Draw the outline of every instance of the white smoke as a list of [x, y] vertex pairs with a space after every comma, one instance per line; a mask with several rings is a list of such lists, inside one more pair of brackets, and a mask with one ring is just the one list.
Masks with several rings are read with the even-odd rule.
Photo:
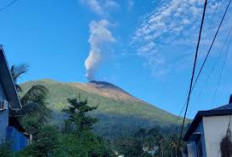
[[89, 55], [85, 62], [86, 72], [86, 76], [89, 81], [93, 80], [94, 78], [94, 76], [102, 60], [104, 51], [104, 47], [106, 44], [107, 43], [115, 42], [115, 39], [112, 34], [109, 30], [108, 28], [110, 24], [109, 23], [108, 21], [104, 19], [105, 20], [96, 21], [92, 21], [90, 24], [90, 36], [88, 41], [90, 45], [90, 48]]

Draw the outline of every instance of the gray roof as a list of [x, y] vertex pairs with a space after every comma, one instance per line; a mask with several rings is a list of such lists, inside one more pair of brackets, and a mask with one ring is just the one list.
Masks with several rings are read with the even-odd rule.
[[230, 110], [231, 109], [232, 111], [232, 104], [231, 103], [214, 109], [211, 110]]
[[0, 80], [2, 83], [3, 88], [5, 92], [7, 98], [10, 105], [9, 104], [10, 109], [15, 110], [20, 110], [22, 108], [19, 99], [14, 82], [13, 81], [11, 73], [9, 69], [8, 63], [7, 63], [3, 48], [2, 47], [0, 44]]
[[184, 137], [184, 140], [187, 141], [188, 141], [190, 137], [197, 127], [199, 123], [200, 122], [201, 122], [203, 117], [221, 116], [230, 115], [232, 115], [232, 95], [230, 98], [229, 104], [219, 107], [218, 107], [214, 109], [203, 111], [198, 111], [198, 112], [188, 129]]

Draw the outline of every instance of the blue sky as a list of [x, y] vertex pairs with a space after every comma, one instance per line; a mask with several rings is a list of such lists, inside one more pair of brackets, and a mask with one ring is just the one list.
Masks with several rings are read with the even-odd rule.
[[[3, 45], [10, 64], [28, 63], [30, 70], [20, 81], [22, 82], [47, 78], [67, 82], [87, 82], [86, 73], [90, 79], [103, 80], [116, 84], [134, 95], [158, 107], [178, 115], [183, 107], [187, 94], [193, 60], [203, 4], [203, 0], [81, 0], [20, 0], [0, 13], [1, 24], [0, 29], [0, 43]], [[231, 72], [232, 68], [229, 61], [232, 57], [230, 48], [231, 34], [225, 43], [225, 40], [232, 24], [231, 19], [232, 7], [229, 11], [206, 66], [193, 93], [192, 99], [189, 110], [188, 117], [192, 118], [198, 110], [210, 109], [228, 102], [229, 95], [232, 94]], [[208, 5], [205, 24], [198, 63], [198, 69], [205, 55], [228, 0], [210, 0]], [[0, 7], [8, 4], [12, 0], [1, 0]]]

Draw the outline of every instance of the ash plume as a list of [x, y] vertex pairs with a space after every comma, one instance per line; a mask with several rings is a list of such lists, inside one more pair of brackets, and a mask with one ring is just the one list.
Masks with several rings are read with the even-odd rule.
[[108, 28], [110, 24], [109, 23], [107, 20], [102, 20], [98, 21], [92, 21], [90, 24], [90, 36], [88, 41], [90, 45], [90, 48], [89, 55], [85, 62], [86, 74], [86, 76], [89, 81], [94, 80], [95, 73], [96, 73], [99, 66], [103, 58], [105, 52], [104, 52], [106, 44], [109, 43], [115, 42], [115, 39], [112, 34]]

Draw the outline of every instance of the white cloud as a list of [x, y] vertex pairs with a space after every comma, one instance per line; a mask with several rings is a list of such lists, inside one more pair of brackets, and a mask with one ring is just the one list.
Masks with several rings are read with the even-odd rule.
[[105, 0], [104, 7], [104, 8], [108, 9], [106, 8], [110, 9], [115, 8], [119, 8], [120, 7], [119, 4], [112, 0], [107, 0], [106, 2]]
[[89, 80], [93, 80], [94, 78], [94, 76], [101, 62], [104, 55], [106, 49], [105, 48], [106, 44], [111, 43], [116, 41], [116, 40], [108, 28], [110, 25], [110, 23], [106, 20], [102, 20], [98, 21], [92, 21], [90, 24], [90, 35], [89, 40], [90, 48], [89, 55], [85, 62], [86, 71], [86, 76]]
[[[193, 49], [195, 46], [196, 37], [198, 33], [199, 29], [200, 20], [202, 15], [204, 0], [167, 0], [162, 2], [161, 6], [157, 6], [156, 9], [143, 18], [138, 27], [132, 40], [133, 45], [137, 48], [139, 55], [143, 54], [143, 56], [147, 61], [151, 68], [162, 69], [175, 57], [189, 52], [185, 52]], [[217, 4], [217, 0], [212, 0], [209, 4], [207, 10], [207, 17], [210, 17], [214, 14], [216, 7], [222, 4], [218, 3]], [[206, 22], [205, 27], [208, 27], [207, 24]], [[177, 50], [172, 48], [177, 47]], [[210, 20], [210, 18], [205, 20]]]
[[118, 3], [116, 1], [112, 0], [81, 0], [82, 3], [86, 5], [95, 13], [101, 16], [107, 16], [109, 11], [111, 11], [116, 8], [119, 8], [120, 7]]
[[104, 15], [104, 11], [103, 8], [102, 8], [97, 0], [82, 0], [83, 3], [87, 4], [90, 9], [97, 14], [102, 15]]

